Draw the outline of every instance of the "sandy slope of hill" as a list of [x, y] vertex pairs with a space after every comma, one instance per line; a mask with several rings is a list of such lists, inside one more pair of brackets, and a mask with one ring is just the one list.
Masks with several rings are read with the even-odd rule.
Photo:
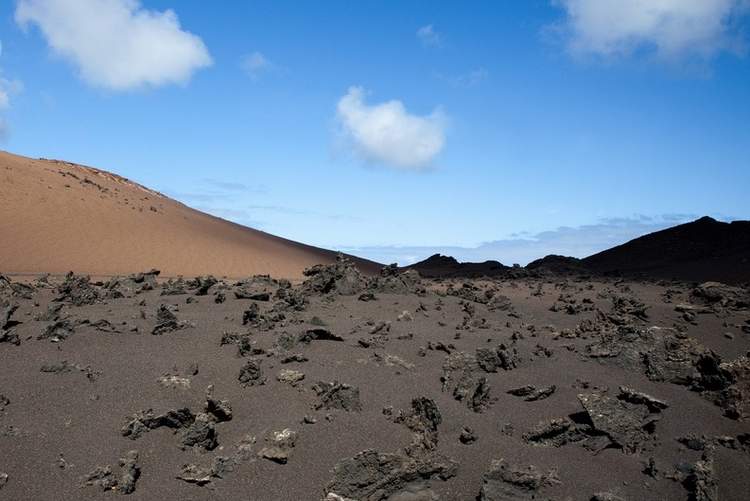
[[[161, 270], [163, 276], [213, 274], [218, 276], [239, 277], [255, 274], [266, 274], [294, 279], [301, 278], [303, 269], [314, 264], [334, 262], [335, 253], [284, 239], [220, 219], [198, 211], [119, 176], [100, 170], [60, 161], [31, 159], [0, 151], [0, 270], [5, 273], [64, 273], [70, 270], [97, 275], [125, 274], [154, 267]], [[357, 260], [357, 264], [367, 272], [378, 270], [379, 266], [364, 260]]]

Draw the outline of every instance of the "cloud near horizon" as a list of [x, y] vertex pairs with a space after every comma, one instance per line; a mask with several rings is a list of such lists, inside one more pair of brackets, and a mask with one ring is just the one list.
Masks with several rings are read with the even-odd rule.
[[691, 54], [707, 58], [721, 51], [739, 52], [744, 48], [741, 36], [735, 32], [733, 20], [747, 11], [750, 4], [747, 0], [553, 0], [553, 4], [560, 6], [566, 11], [566, 18], [561, 27], [566, 35], [569, 50], [575, 55], [590, 54], [607, 57], [616, 56], [627, 56], [639, 50], [652, 50], [661, 58], [676, 58]]
[[185, 84], [195, 71], [212, 65], [211, 57], [201, 38], [182, 29], [176, 14], [172, 9], [160, 12], [143, 8], [138, 0], [18, 0], [14, 20], [24, 29], [33, 24], [39, 28], [53, 53], [73, 63], [77, 68], [82, 79], [93, 86], [118, 91], [148, 86], [156, 87], [168, 84]]
[[453, 256], [460, 261], [469, 262], [483, 262], [489, 260], [495, 260], [507, 265], [516, 263], [525, 265], [534, 260], [550, 254], [555, 254], [582, 258], [621, 244], [643, 235], [697, 219], [697, 215], [679, 214], [672, 214], [653, 217], [642, 216], [602, 219], [593, 224], [576, 227], [563, 227], [534, 234], [515, 235], [510, 238], [486, 242], [474, 247], [446, 246], [390, 246], [340, 247], [339, 250], [386, 264], [395, 262], [402, 266], [416, 263], [436, 253]]
[[420, 116], [409, 113], [401, 101], [393, 100], [378, 104], [367, 104], [364, 100], [365, 92], [362, 87], [352, 86], [339, 101], [337, 107], [337, 116], [345, 136], [350, 140], [355, 150], [367, 160], [405, 169], [419, 170], [427, 167], [444, 148], [447, 118], [438, 107], [430, 115]]

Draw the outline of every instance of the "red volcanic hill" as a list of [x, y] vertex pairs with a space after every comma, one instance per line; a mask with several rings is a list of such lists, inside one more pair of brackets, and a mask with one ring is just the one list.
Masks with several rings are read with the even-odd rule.
[[[64, 273], [70, 270], [101, 276], [130, 273], [152, 268], [160, 269], [164, 276], [213, 274], [235, 278], [256, 274], [264, 274], [293, 279], [301, 278], [303, 269], [315, 264], [334, 262], [337, 253], [278, 237], [203, 213], [120, 176], [98, 169], [55, 160], [36, 160], [0, 151], [0, 272], [11, 274]], [[353, 258], [363, 272], [372, 273], [379, 269], [380, 265], [363, 259]]]

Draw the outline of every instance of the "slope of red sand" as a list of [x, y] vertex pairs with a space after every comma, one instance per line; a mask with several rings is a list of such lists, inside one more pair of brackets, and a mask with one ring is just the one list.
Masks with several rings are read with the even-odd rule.
[[[160, 269], [165, 276], [210, 274], [231, 277], [265, 274], [293, 279], [301, 278], [303, 269], [314, 264], [332, 262], [336, 256], [334, 252], [294, 242], [217, 218], [190, 208], [161, 194], [106, 171], [55, 160], [36, 160], [0, 151], [0, 271], [12, 274], [39, 273], [64, 273], [70, 270], [95, 275], [125, 274], [152, 268]], [[366, 272], [376, 271], [378, 264], [357, 258], [357, 265]]]

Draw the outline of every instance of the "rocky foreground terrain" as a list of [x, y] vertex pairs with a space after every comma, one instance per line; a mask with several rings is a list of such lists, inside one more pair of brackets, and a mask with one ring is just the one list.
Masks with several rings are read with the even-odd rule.
[[745, 288], [712, 283], [642, 282], [539, 274], [521, 270], [513, 278], [422, 280], [416, 272], [384, 268], [378, 277], [363, 276], [344, 259], [335, 264], [307, 269], [305, 282], [295, 284], [258, 275], [235, 283], [210, 277], [162, 280], [155, 271], [97, 282], [78, 275], [22, 281], [0, 276], [0, 498], [9, 500], [130, 499], [193, 500], [500, 500], [511, 499], [600, 500], [641, 499], [746, 500], [750, 491], [750, 292]]

